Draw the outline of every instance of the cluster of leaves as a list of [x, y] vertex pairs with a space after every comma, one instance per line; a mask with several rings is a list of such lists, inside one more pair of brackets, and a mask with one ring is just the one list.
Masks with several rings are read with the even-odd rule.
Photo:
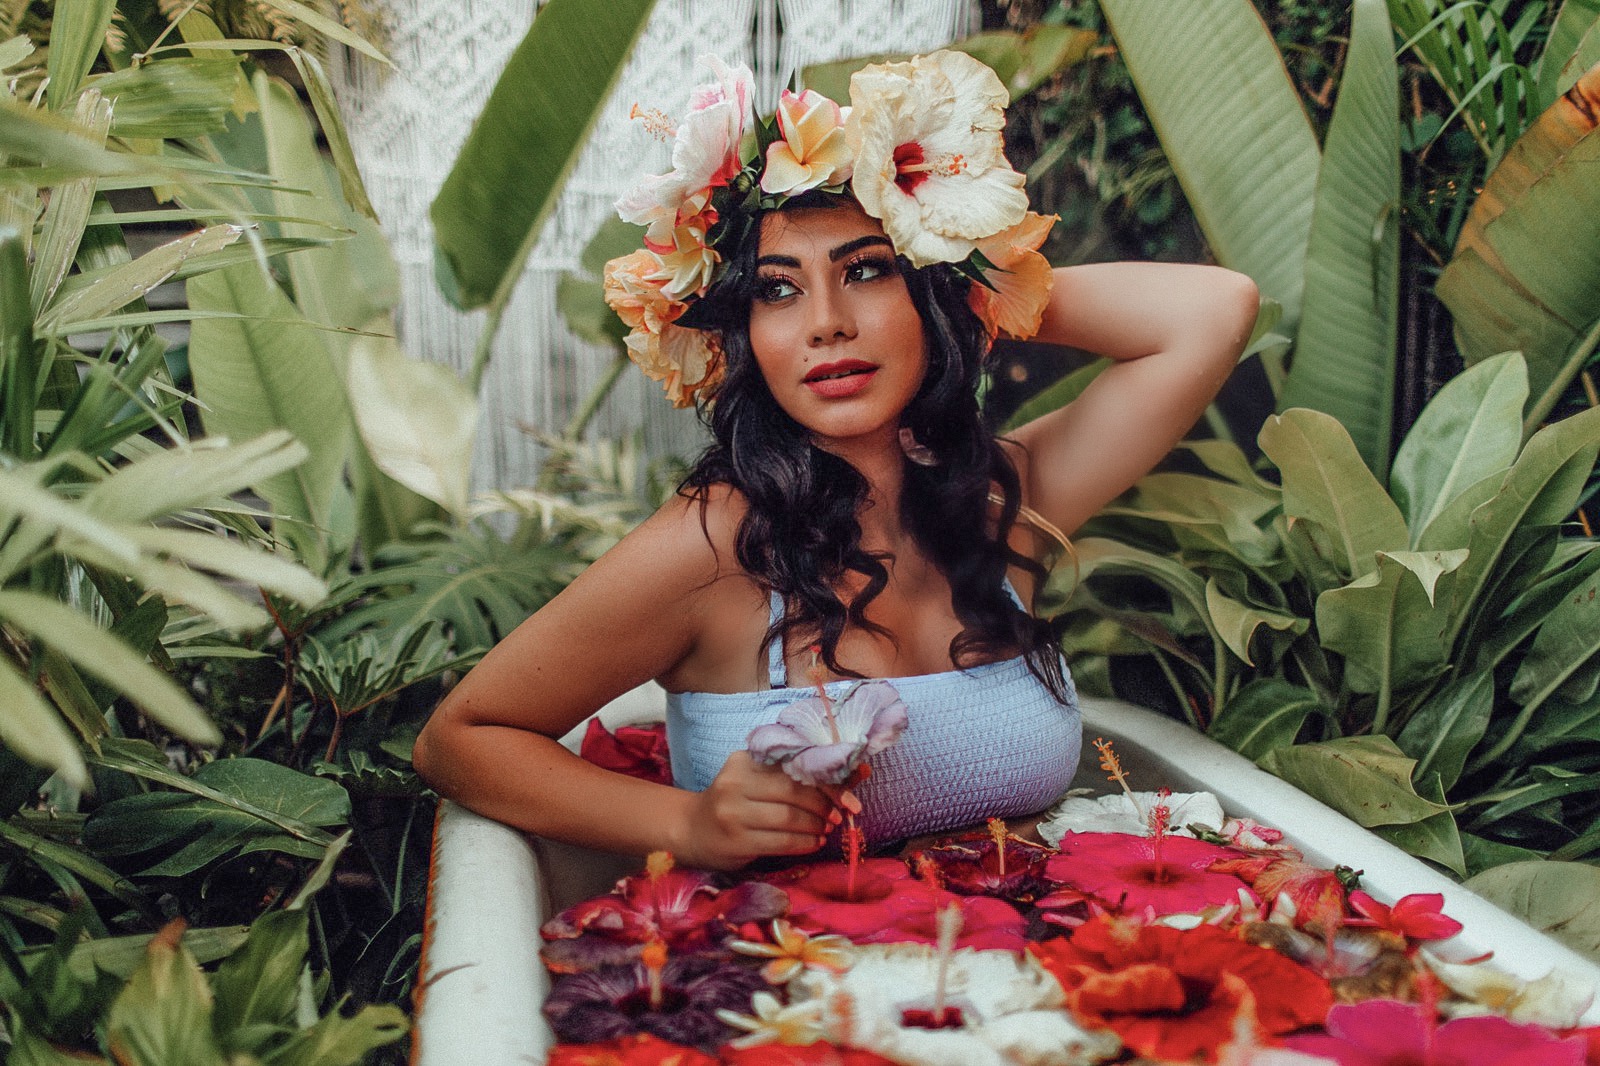
[[1593, 858], [1600, 849], [1600, 543], [1559, 535], [1600, 449], [1600, 410], [1590, 410], [1522, 438], [1527, 379], [1520, 355], [1508, 354], [1475, 366], [1441, 390], [1402, 445], [1386, 485], [1370, 474], [1341, 425], [1326, 415], [1298, 408], [1268, 421], [1258, 443], [1276, 470], [1273, 482], [1260, 477], [1237, 447], [1216, 441], [1191, 447], [1210, 474], [1158, 472], [1093, 521], [1077, 544], [1083, 581], [1076, 593], [1073, 644], [1108, 655], [1152, 651], [1179, 705], [1196, 725], [1376, 832], [1461, 874], [1521, 858]]

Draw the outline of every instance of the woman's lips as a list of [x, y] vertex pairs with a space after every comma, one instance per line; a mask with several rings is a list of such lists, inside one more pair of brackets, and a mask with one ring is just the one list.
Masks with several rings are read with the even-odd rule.
[[875, 365], [859, 360], [852, 359], [823, 364], [811, 370], [802, 382], [817, 395], [824, 398], [840, 398], [850, 396], [864, 389], [874, 377], [878, 369]]

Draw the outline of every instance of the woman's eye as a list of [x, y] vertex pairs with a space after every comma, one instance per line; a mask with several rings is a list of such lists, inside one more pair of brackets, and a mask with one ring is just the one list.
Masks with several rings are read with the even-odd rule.
[[761, 302], [771, 303], [783, 300], [797, 294], [799, 290], [789, 279], [780, 275], [771, 275], [758, 278], [756, 297]]
[[847, 279], [851, 281], [868, 281], [895, 273], [894, 263], [890, 260], [875, 258], [853, 261], [847, 269]]

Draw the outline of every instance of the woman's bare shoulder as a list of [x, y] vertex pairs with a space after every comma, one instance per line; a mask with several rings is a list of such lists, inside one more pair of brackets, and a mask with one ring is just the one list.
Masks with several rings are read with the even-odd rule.
[[703, 581], [742, 573], [734, 553], [738, 529], [749, 507], [743, 495], [726, 484], [716, 484], [699, 489], [678, 491], [623, 541], [637, 541], [633, 548], [650, 554], [669, 553]]

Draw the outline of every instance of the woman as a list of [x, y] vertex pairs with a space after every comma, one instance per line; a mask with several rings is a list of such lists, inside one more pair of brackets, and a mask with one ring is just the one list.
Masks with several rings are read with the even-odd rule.
[[[857, 73], [848, 117], [813, 93], [784, 94], [773, 128], [751, 122], [748, 73], [711, 64], [718, 81], [697, 91], [676, 136], [673, 172], [648, 180], [618, 208], [647, 227], [646, 250], [608, 266], [608, 299], [631, 326], [630, 354], [682, 404], [698, 398], [715, 440], [678, 495], [497, 646], [447, 697], [416, 743], [415, 766], [439, 792], [506, 824], [603, 849], [640, 853], [666, 848], [689, 866], [732, 869], [760, 857], [815, 852], [837, 818], [832, 794], [751, 759], [743, 738], [815, 682], [837, 697], [852, 678], [891, 678], [910, 710], [903, 743], [873, 759], [864, 820], [880, 839], [1039, 810], [1060, 794], [1077, 761], [1078, 723], [1070, 685], [1044, 626], [1026, 613], [1056, 541], [1151, 469], [1199, 417], [1234, 365], [1256, 316], [1257, 292], [1248, 278], [1213, 267], [1114, 263], [1050, 270], [1036, 251], [1050, 224], [1027, 211], [1021, 181], [999, 151], [1005, 92], [988, 68], [953, 52]], [[1115, 361], [1075, 402], [997, 441], [981, 427], [974, 394], [983, 354], [998, 330], [1100, 353]], [[578, 760], [556, 740], [608, 700], [651, 678], [669, 691], [675, 787], [629, 778]]]

